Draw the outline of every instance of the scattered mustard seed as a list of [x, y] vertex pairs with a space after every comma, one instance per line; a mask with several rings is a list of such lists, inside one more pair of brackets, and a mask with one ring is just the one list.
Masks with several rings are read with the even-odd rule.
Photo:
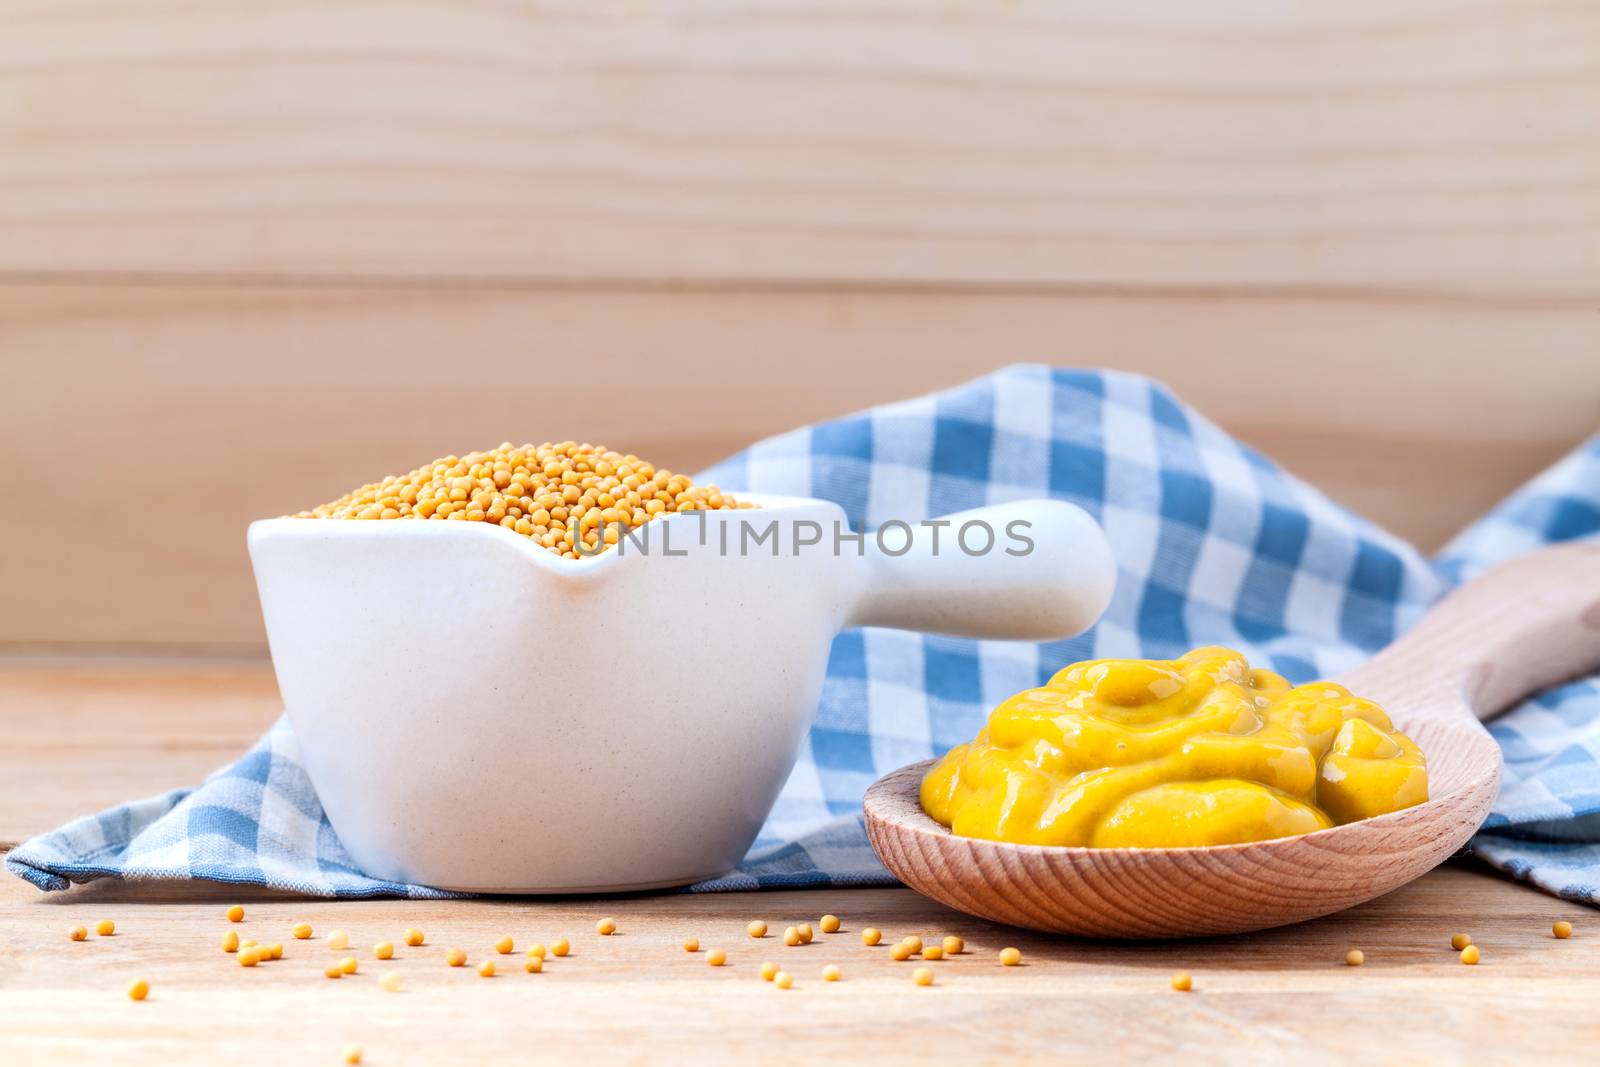
[[73, 941], [81, 942], [87, 939], [88, 935], [88, 931], [86, 927], [82, 926], [74, 926], [69, 931], [69, 938]]
[[784, 944], [789, 947], [794, 947], [802, 943], [800, 935], [796, 927], [791, 926], [786, 928], [783, 937]]
[[237, 933], [232, 930], [228, 930], [222, 940], [222, 948], [225, 953], [232, 953], [237, 951], [240, 944], [240, 940]]
[[346, 957], [340, 960], [339, 965], [345, 974], [352, 974], [357, 973], [359, 965], [358, 960], [354, 957]]
[[536, 942], [528, 948], [526, 955], [531, 957], [536, 956], [541, 959], [545, 957], [547, 953], [546, 945]]
[[[348, 948], [349, 942], [348, 934], [342, 930], [335, 930], [329, 934], [326, 943], [329, 948], [336, 951], [341, 951]], [[307, 927], [308, 932], [306, 936], [309, 937], [309, 927]]]
[[1464, 949], [1472, 943], [1472, 939], [1470, 935], [1466, 933], [1457, 933], [1452, 935], [1450, 942], [1451, 948], [1459, 952]]
[[726, 953], [720, 949], [711, 949], [707, 955], [707, 962], [709, 966], [716, 967], [722, 967], [726, 962]]
[[809, 923], [801, 923], [795, 928], [800, 938], [802, 944], [810, 944], [814, 938], [814, 933], [812, 928]]
[[533, 956], [531, 955], [525, 958], [524, 965], [524, 970], [528, 973], [538, 973], [542, 972], [544, 961], [543, 956]]
[[359, 1065], [362, 1061], [362, 1050], [357, 1046], [347, 1046], [343, 1053], [344, 1062], [348, 1065]]
[[819, 927], [821, 931], [826, 934], [831, 934], [839, 931], [841, 927], [840, 919], [836, 916], [831, 914], [824, 914], [819, 921]]
[[830, 964], [824, 967], [822, 971], [822, 976], [825, 981], [832, 982], [839, 981], [841, 976], [841, 970], [838, 965]]
[[242, 922], [245, 916], [245, 909], [241, 906], [236, 904], [228, 908], [226, 912], [226, 917], [229, 922], [236, 923]]
[[485, 960], [478, 966], [477, 971], [480, 977], [491, 978], [495, 976], [496, 970], [493, 960]]
[[1187, 972], [1178, 972], [1171, 977], [1171, 986], [1174, 991], [1185, 992], [1192, 990], [1192, 976]]
[[466, 953], [458, 948], [453, 948], [447, 951], [445, 959], [448, 966], [453, 967], [462, 967], [467, 961], [467, 957]]
[[1559, 920], [1552, 924], [1552, 933], [1555, 938], [1560, 939], [1567, 939], [1571, 937], [1573, 929], [1570, 922], [1563, 920]]
[[131, 984], [128, 990], [128, 995], [131, 1000], [138, 1001], [144, 1001], [150, 992], [150, 986], [149, 982], [143, 979], [138, 979]]
[[910, 951], [914, 954], [921, 953], [923, 946], [923, 942], [921, 937], [916, 935], [909, 935], [903, 939], [902, 943], [910, 947]]
[[943, 957], [943, 950], [941, 946], [929, 944], [922, 949], [922, 956], [924, 960], [931, 961], [940, 961]]
[[342, 979], [344, 972], [342, 967], [336, 963], [325, 968], [324, 972], [325, 978], [332, 980]]
[[291, 932], [294, 939], [301, 940], [306, 940], [312, 938], [313, 930], [310, 924], [306, 923], [298, 923], [293, 926]]
[[496, 952], [502, 955], [506, 955], [511, 954], [514, 948], [514, 942], [511, 937], [507, 936], [498, 940], [494, 946]]
[[259, 947], [252, 946], [248, 948], [241, 948], [236, 956], [241, 967], [255, 967], [262, 960], [262, 953]]
[[690, 937], [683, 940], [683, 950], [691, 954], [699, 951], [699, 943], [698, 938]]
[[778, 988], [787, 990], [793, 986], [793, 978], [788, 972], [782, 971], [778, 971], [773, 980], [773, 984]]
[[747, 931], [750, 937], [758, 939], [766, 936], [768, 929], [767, 925], [764, 921], [758, 920], [753, 920], [747, 926]]
[[412, 947], [417, 947], [423, 945], [425, 940], [423, 932], [415, 928], [407, 928], [404, 932], [404, 941], [407, 946]]
[[614, 919], [608, 917], [597, 921], [596, 928], [597, 933], [603, 936], [608, 936], [616, 933], [617, 925]]
[[1463, 964], [1471, 966], [1479, 963], [1481, 956], [1479, 948], [1475, 945], [1469, 945], [1460, 952], [1460, 959]]
[[283, 947], [281, 943], [276, 943], [266, 947], [266, 953], [263, 958], [265, 959], [278, 960], [283, 957]]
[[863, 929], [861, 934], [861, 938], [864, 945], [871, 946], [875, 946], [879, 944], [882, 936], [881, 931], [876, 928], [870, 927]]
[[760, 967], [759, 972], [762, 979], [771, 982], [778, 972], [777, 966], [771, 962], [763, 962]]
[[570, 944], [567, 938], [561, 938], [553, 942], [550, 948], [550, 953], [557, 957], [564, 957], [568, 955], [570, 951]]
[[115, 924], [112, 920], [104, 919], [97, 922], [95, 927], [95, 931], [98, 936], [105, 937], [112, 936], [115, 931]]
[[373, 946], [373, 954], [376, 959], [383, 960], [388, 960], [393, 958], [395, 951], [395, 945], [391, 942], [380, 942]]
[[913, 973], [913, 981], [919, 986], [929, 986], [933, 984], [934, 980], [934, 975], [932, 970], [928, 968], [917, 968]]
[[890, 954], [892, 959], [898, 962], [902, 962], [908, 960], [913, 954], [912, 948], [909, 944], [902, 942], [892, 947]]
[[1014, 947], [1007, 947], [1000, 950], [998, 955], [999, 961], [1003, 966], [1017, 966], [1021, 961], [1022, 955], [1020, 951]]
[[390, 971], [384, 973], [380, 980], [380, 985], [385, 991], [393, 993], [397, 992], [401, 989], [403, 982], [402, 976], [398, 972]]
[[943, 938], [942, 947], [944, 955], [948, 956], [962, 954], [965, 949], [965, 945], [964, 941], [961, 937], [953, 935], [949, 935]]
[[1356, 967], [1364, 964], [1364, 953], [1358, 949], [1352, 949], [1346, 953], [1345, 961], [1348, 966]]

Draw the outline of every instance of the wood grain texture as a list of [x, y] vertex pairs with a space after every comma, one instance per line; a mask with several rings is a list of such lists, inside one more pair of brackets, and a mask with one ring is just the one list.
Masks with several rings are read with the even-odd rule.
[[767, 4], [551, 0], [194, 4], [178, 0], [4, 0], [0, 53], [0, 270], [19, 274], [191, 274], [272, 277], [591, 279], [1240, 287], [1466, 292], [1585, 299], [1600, 291], [1600, 118], [1600, 8], [1557, 0], [1370, 0], [1334, 5], [1043, 3], [781, 0]]
[[[1600, 989], [1596, 914], [1474, 870], [1448, 866], [1389, 896], [1341, 915], [1289, 929], [1195, 943], [1073, 941], [996, 926], [899, 889], [673, 896], [588, 901], [337, 902], [291, 900], [250, 890], [98, 884], [45, 898], [14, 878], [0, 879], [0, 1058], [14, 1067], [111, 1060], [123, 1065], [335, 1063], [344, 1045], [359, 1044], [372, 1067], [449, 1062], [462, 1058], [619, 1064], [926, 1063], [931, 1051], [952, 1063], [1136, 1062], [1181, 1057], [1199, 1062], [1275, 1063], [1588, 1062], [1600, 1032], [1593, 1002]], [[909, 976], [920, 963], [888, 960], [890, 942], [911, 934], [963, 936], [969, 952], [934, 964], [935, 985], [918, 989]], [[240, 935], [285, 944], [285, 959], [247, 971], [218, 949], [225, 906], [238, 900], [248, 907]], [[743, 927], [758, 916], [777, 929], [825, 912], [840, 914], [845, 929], [798, 948], [748, 938]], [[320, 970], [342, 953], [287, 938], [297, 921], [348, 931], [362, 969], [354, 976], [330, 983]], [[478, 961], [503, 934], [519, 942], [507, 973], [488, 980], [443, 965], [442, 952], [457, 944]], [[535, 976], [520, 971], [522, 944], [571, 937], [574, 953]], [[415, 924], [429, 940], [386, 964], [372, 960], [369, 946]], [[1456, 930], [1470, 931], [1484, 954], [1478, 967], [1462, 967], [1447, 941]], [[65, 930], [104, 917], [117, 920], [117, 936], [73, 944]], [[687, 935], [728, 951], [729, 965], [715, 970], [680, 948]], [[756, 976], [766, 959], [792, 970], [795, 988], [780, 991]], [[139, 975], [153, 984], [149, 1001], [131, 1004], [123, 991]], [[376, 981], [386, 969], [403, 974], [404, 992], [384, 994]], [[1023, 966], [1001, 968], [995, 952], [1008, 944], [1023, 950]], [[1194, 992], [1178, 995], [1167, 982], [1178, 969], [1194, 974]], [[1575, 924], [1571, 941], [1554, 941], [1549, 924], [1560, 917]], [[615, 916], [620, 932], [608, 939], [593, 933], [599, 916]], [[881, 946], [864, 948], [858, 932], [869, 924], [885, 932]], [[820, 981], [826, 963], [841, 965], [842, 982]], [[1367, 954], [1361, 969], [1342, 962], [1352, 946]]]
[[[6, 874], [0, 880], [0, 1061], [12, 1067], [112, 1060], [120, 1064], [334, 1062], [345, 1044], [360, 1044], [374, 1067], [475, 1058], [539, 1058], [606, 1065], [691, 1060], [712, 1065], [787, 1062], [926, 1063], [930, 1047], [955, 1063], [1049, 1063], [1207, 1056], [1239, 1063], [1495, 1061], [1586, 1062], [1600, 1036], [1600, 925], [1593, 911], [1513, 884], [1476, 867], [1448, 865], [1377, 901], [1293, 928], [1191, 943], [1078, 941], [994, 925], [901, 889], [580, 899], [521, 898], [449, 902], [304, 900], [242, 886], [99, 883], [48, 896]], [[109, 802], [196, 781], [195, 767], [225, 762], [276, 712], [265, 668], [80, 663], [0, 670], [0, 842], [12, 841]], [[443, 950], [459, 944], [478, 960], [507, 933], [520, 943], [570, 936], [575, 953], [538, 976], [512, 972], [489, 981], [442, 965]], [[938, 964], [931, 989], [911, 985], [912, 964], [887, 960], [889, 943], [907, 934], [963, 936], [970, 952]], [[240, 936], [285, 943], [286, 959], [250, 971], [219, 951], [224, 907], [237, 901], [249, 909]], [[838, 913], [845, 929], [799, 949], [747, 938], [745, 923], [761, 917], [775, 928]], [[362, 971], [335, 984], [320, 976], [332, 956], [320, 937], [336, 927], [348, 931]], [[416, 925], [429, 943], [380, 965], [368, 947]], [[729, 952], [729, 966], [715, 971], [679, 947], [687, 935]], [[108, 916], [119, 924], [116, 937], [72, 944], [64, 931]], [[769, 959], [793, 970], [797, 986], [783, 993], [757, 979], [758, 964]], [[1466, 930], [1483, 949], [1479, 967], [1461, 967], [1447, 940]], [[130, 1004], [123, 991], [138, 976], [154, 985], [147, 1003]], [[383, 994], [375, 979], [389, 968], [404, 975], [404, 993]], [[997, 967], [994, 954], [1008, 944], [1024, 951], [1023, 967]], [[1181, 968], [1196, 976], [1192, 994], [1172, 993], [1167, 978]], [[605, 940], [592, 932], [601, 914], [617, 917], [621, 934]], [[287, 932], [299, 920], [313, 923], [319, 940], [295, 943]], [[1550, 938], [1550, 922], [1564, 917], [1577, 928], [1570, 942]], [[862, 947], [858, 931], [871, 924], [886, 934], [878, 949]], [[17, 804], [28, 787], [49, 800], [32, 810]], [[818, 980], [828, 962], [844, 968], [837, 986]], [[1367, 953], [1361, 970], [1342, 964], [1350, 947]], [[129, 779], [107, 781], [117, 765]]]
[[1303, 921], [1379, 896], [1429, 871], [1463, 846], [1484, 819], [1499, 789], [1501, 751], [1479, 723], [1530, 693], [1600, 668], [1600, 545], [1572, 544], [1534, 552], [1494, 567], [1438, 604], [1396, 644], [1341, 680], [1358, 695], [1377, 700], [1424, 751], [1429, 771], [1429, 800], [1415, 807], [1301, 836], [1201, 849], [1107, 849], [1022, 845], [957, 836], [923, 812], [918, 793], [930, 760], [891, 773], [870, 788], [863, 802], [869, 836], [883, 863], [912, 888], [974, 915], [1031, 928], [1083, 936], [1162, 937], [1242, 932]]
[[1589, 310], [1486, 303], [1221, 297], [1058, 296], [1053, 294], [650, 291], [63, 285], [0, 287], [0, 452], [19, 470], [49, 472], [49, 494], [0, 512], [0, 642], [122, 642], [254, 650], [264, 641], [243, 539], [248, 521], [330, 500], [351, 487], [450, 452], [515, 440], [581, 437], [632, 450], [676, 469], [695, 470], [759, 438], [797, 425], [947, 386], [1015, 361], [1109, 367], [1153, 374], [1226, 428], [1375, 520], [1432, 548], [1600, 425], [1600, 317]]

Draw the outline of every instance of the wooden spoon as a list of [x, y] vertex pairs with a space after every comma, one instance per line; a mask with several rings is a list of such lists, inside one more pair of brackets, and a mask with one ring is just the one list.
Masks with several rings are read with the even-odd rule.
[[1496, 566], [1438, 603], [1415, 627], [1376, 657], [1337, 679], [1358, 695], [1376, 700], [1422, 748], [1428, 760], [1431, 800], [1409, 809], [1305, 835], [1236, 845], [1178, 849], [1107, 849], [1021, 845], [955, 836], [920, 809], [919, 784], [931, 761], [903, 768], [873, 784], [864, 801], [868, 834], [879, 857], [894, 874], [919, 892], [970, 914], [1033, 929], [1096, 937], [1147, 938], [1234, 933], [1283, 925], [1335, 912], [1388, 892], [1427, 872], [1459, 849], [1481, 824], [1499, 790], [1501, 753], [1481, 723], [1527, 695], [1600, 668], [1600, 542], [1579, 542], [1539, 550]]

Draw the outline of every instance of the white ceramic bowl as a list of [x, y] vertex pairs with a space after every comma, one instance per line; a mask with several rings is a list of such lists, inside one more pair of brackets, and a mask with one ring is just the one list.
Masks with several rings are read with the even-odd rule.
[[[373, 877], [472, 891], [531, 893], [620, 891], [679, 885], [725, 873], [745, 854], [789, 773], [820, 696], [831, 639], [848, 625], [889, 626], [987, 638], [1060, 639], [1092, 626], [1109, 600], [1115, 569], [1103, 535], [1086, 513], [1060, 501], [1026, 501], [951, 516], [952, 527], [885, 531], [887, 554], [869, 536], [861, 554], [847, 541], [836, 556], [831, 531], [845, 516], [831, 502], [752, 496], [760, 509], [674, 515], [645, 525], [647, 551], [624, 549], [573, 562], [495, 525], [457, 522], [272, 519], [251, 524], [249, 545], [279, 684], [307, 769], [330, 821], [357, 864]], [[953, 542], [956, 529], [978, 518], [990, 524], [999, 541], [986, 555], [968, 555]], [[755, 532], [774, 520], [775, 539], [740, 553], [741, 522]], [[1035, 547], [1024, 556], [1006, 528], [1020, 519]]]

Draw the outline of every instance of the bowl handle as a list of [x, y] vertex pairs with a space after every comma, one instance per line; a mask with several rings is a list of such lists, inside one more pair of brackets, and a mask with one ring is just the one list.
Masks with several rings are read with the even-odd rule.
[[1103, 531], [1084, 510], [1060, 500], [1034, 499], [969, 510], [916, 524], [890, 522], [864, 535], [861, 590], [847, 614], [846, 625], [889, 627], [979, 638], [1045, 641], [1071, 637], [1093, 626], [1109, 603], [1117, 570]]

